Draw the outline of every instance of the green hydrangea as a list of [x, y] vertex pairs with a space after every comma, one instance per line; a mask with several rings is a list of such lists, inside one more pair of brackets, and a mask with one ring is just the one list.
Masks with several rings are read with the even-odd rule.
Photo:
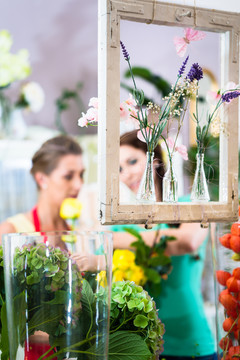
[[155, 303], [146, 291], [142, 287], [137, 285], [133, 282], [127, 281], [114, 282], [112, 286], [111, 307], [110, 332], [117, 329], [133, 331], [139, 334], [143, 338], [144, 338], [147, 345], [152, 354], [152, 359], [158, 358], [159, 354], [163, 351], [163, 335], [165, 331], [164, 325], [158, 317]]

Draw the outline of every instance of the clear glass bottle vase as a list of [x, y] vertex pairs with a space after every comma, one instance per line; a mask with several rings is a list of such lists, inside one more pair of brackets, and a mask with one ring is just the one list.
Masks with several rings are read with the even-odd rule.
[[196, 168], [191, 194], [191, 200], [197, 202], [208, 202], [210, 199], [207, 182], [206, 179], [204, 167], [204, 153], [197, 153], [196, 156]]
[[147, 157], [145, 170], [141, 180], [137, 195], [137, 200], [144, 203], [152, 203], [156, 202], [155, 188], [154, 179], [154, 170], [153, 166], [154, 152], [147, 152], [146, 155]]
[[168, 161], [168, 168], [163, 178], [163, 202], [177, 202], [178, 200], [178, 183], [174, 168], [173, 160], [173, 156], [169, 156]]
[[[103, 360], [107, 359], [109, 339], [109, 324], [111, 289], [112, 237], [111, 232], [86, 232], [51, 232], [11, 234], [3, 235], [3, 255], [5, 291], [0, 292], [0, 308], [4, 318], [0, 316], [0, 324], [4, 322], [4, 326], [0, 326], [0, 349], [3, 349], [2, 359], [22, 360], [31, 359], [52, 359]], [[78, 254], [76, 261], [72, 256]], [[9, 347], [6, 340], [8, 336]]]

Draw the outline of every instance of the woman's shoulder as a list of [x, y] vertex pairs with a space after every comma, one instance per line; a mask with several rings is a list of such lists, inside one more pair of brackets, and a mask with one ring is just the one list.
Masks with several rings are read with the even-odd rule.
[[34, 232], [35, 230], [33, 222], [31, 221], [31, 217], [29, 212], [26, 213], [19, 213], [6, 219], [6, 223], [10, 224], [16, 230], [12, 232]]

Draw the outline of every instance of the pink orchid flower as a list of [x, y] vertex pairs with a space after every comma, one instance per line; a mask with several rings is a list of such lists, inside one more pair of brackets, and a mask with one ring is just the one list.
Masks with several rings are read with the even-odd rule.
[[95, 108], [98, 108], [98, 98], [97, 97], [94, 97], [90, 98], [88, 106], [91, 106]]
[[[180, 145], [175, 147], [175, 151], [177, 151], [184, 160], [188, 160], [188, 158], [187, 147], [184, 145]], [[170, 151], [172, 151], [174, 147], [174, 139], [171, 137], [169, 137], [166, 141]]]
[[188, 156], [187, 147], [184, 145], [180, 145], [176, 147], [176, 150], [181, 156], [184, 160], [188, 160]]
[[82, 113], [82, 117], [78, 119], [78, 126], [83, 127], [88, 126], [88, 120], [86, 116], [86, 114]]
[[98, 109], [96, 108], [92, 108], [94, 107], [90, 108], [87, 111], [86, 116], [90, 123], [91, 122], [97, 122], [98, 120]]
[[149, 128], [145, 128], [147, 129], [143, 129], [142, 131], [140, 129], [137, 133], [137, 137], [140, 141], [145, 142], [146, 142], [142, 133], [142, 132], [143, 131], [146, 135], [146, 137], [151, 138], [152, 130]]

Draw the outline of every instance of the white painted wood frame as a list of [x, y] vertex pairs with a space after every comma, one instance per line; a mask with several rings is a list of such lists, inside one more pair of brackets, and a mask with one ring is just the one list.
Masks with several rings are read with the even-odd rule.
[[224, 52], [221, 57], [222, 83], [232, 80], [237, 84], [239, 83], [239, 44], [240, 14], [160, 2], [149, 0], [99, 0], [99, 19], [98, 60], [99, 64], [98, 73], [99, 120], [98, 124], [99, 152], [99, 196], [100, 216], [102, 224], [152, 223], [215, 222], [235, 221], [238, 217], [238, 101], [234, 101], [229, 108], [227, 117], [229, 136], [220, 136], [220, 170], [219, 189], [220, 193], [219, 202], [193, 203], [180, 203], [172, 204], [160, 202], [153, 205], [139, 204], [119, 204], [119, 125], [120, 117], [119, 113], [120, 95], [120, 54], [120, 25], [121, 19], [137, 22], [152, 22], [159, 25], [194, 27], [206, 31], [212, 31], [221, 33], [221, 47]]

